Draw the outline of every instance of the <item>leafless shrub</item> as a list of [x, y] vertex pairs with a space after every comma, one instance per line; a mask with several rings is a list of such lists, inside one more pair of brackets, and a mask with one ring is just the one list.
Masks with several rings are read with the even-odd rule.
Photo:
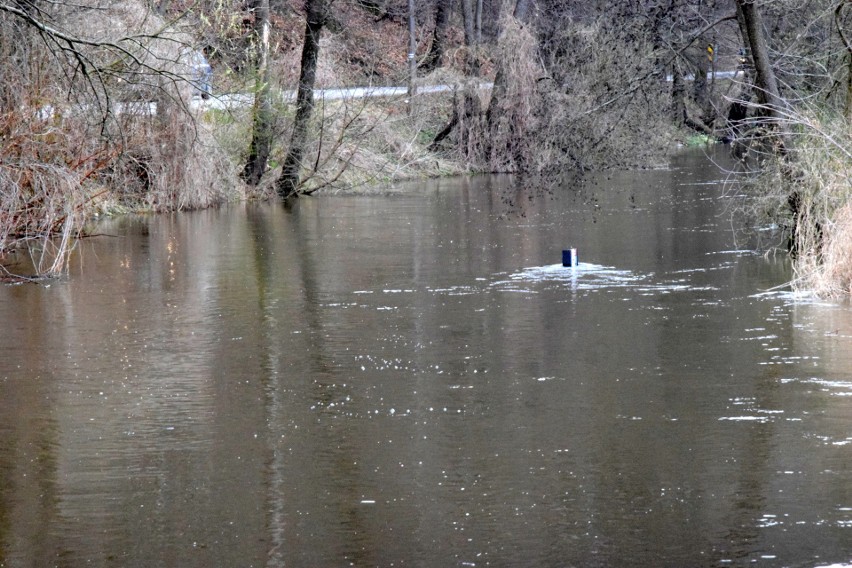
[[610, 167], [646, 167], [656, 165], [668, 152], [671, 128], [668, 113], [670, 102], [666, 84], [653, 73], [652, 46], [639, 36], [629, 39], [620, 36], [618, 29], [594, 23], [567, 25], [557, 37], [563, 48], [548, 67], [560, 70], [561, 84], [550, 81], [539, 81], [541, 95], [536, 114], [540, 122], [535, 131], [542, 133], [549, 155], [549, 162], [561, 167], [570, 166], [581, 169], [602, 169]]
[[[339, 192], [359, 188], [369, 184], [383, 184], [397, 180], [461, 173], [461, 167], [445, 158], [428, 151], [428, 140], [422, 131], [432, 129], [439, 113], [434, 108], [446, 109], [447, 93], [417, 97], [416, 112], [412, 117], [407, 112], [404, 99], [349, 99], [318, 101], [302, 166], [301, 193], [312, 193], [319, 190]], [[271, 196], [271, 188], [263, 188], [267, 196]]]
[[0, 10], [0, 72], [4, 77], [0, 90], [0, 257], [22, 246], [33, 254], [32, 270], [39, 275], [55, 274], [64, 268], [67, 254], [88, 216], [96, 209], [107, 209], [112, 205], [143, 206], [158, 210], [204, 207], [228, 198], [228, 188], [234, 188], [234, 172], [206, 127], [190, 109], [192, 95], [191, 36], [171, 26], [137, 1], [89, 0], [76, 3], [57, 3], [37, 12], [30, 21], [12, 8]]
[[847, 204], [837, 210], [831, 223], [826, 226], [823, 249], [819, 264], [814, 263], [814, 256], [804, 260], [797, 266], [797, 270], [806, 277], [806, 286], [820, 296], [829, 297], [852, 296], [852, 206]]
[[[495, 91], [486, 115], [479, 114], [477, 100], [469, 93], [458, 93], [450, 124], [453, 128], [452, 151], [456, 158], [492, 171], [537, 172], [566, 169], [584, 170], [617, 167], [644, 167], [657, 165], [667, 155], [672, 128], [668, 118], [669, 100], [665, 82], [653, 80], [651, 48], [635, 37], [630, 43], [618, 35], [618, 31], [595, 23], [573, 23], [562, 28], [550, 38], [561, 46], [547, 53], [548, 60], [543, 65], [536, 40], [526, 27], [509, 17], [505, 22], [498, 59], [505, 74], [505, 84], [495, 80]], [[645, 82], [637, 89], [636, 78], [645, 78]], [[636, 57], [637, 52], [647, 56]]]
[[208, 207], [234, 197], [236, 173], [235, 166], [215, 139], [210, 129], [185, 113], [173, 113], [166, 118], [167, 122], [146, 117], [137, 117], [123, 121], [122, 132], [123, 150], [108, 170], [104, 171], [99, 180], [111, 187], [126, 205], [159, 211], [194, 209]]
[[[536, 41], [529, 29], [508, 14], [504, 17], [503, 31], [499, 40], [497, 58], [500, 62], [501, 68], [495, 81], [495, 88], [489, 108], [482, 141], [473, 141], [474, 145], [487, 148], [487, 158], [489, 169], [496, 172], [521, 171], [526, 170], [535, 151], [530, 144], [533, 135], [534, 117], [533, 110], [536, 98], [537, 80], [543, 73], [536, 56]], [[470, 128], [467, 137], [459, 140], [466, 145], [471, 144], [470, 136], [475, 132]]]
[[[791, 237], [797, 288], [813, 291], [822, 296], [838, 296], [852, 294], [852, 216], [849, 204], [852, 200], [852, 158], [848, 150], [852, 145], [852, 136], [843, 121], [825, 123], [809, 117], [798, 124], [799, 137], [796, 141], [793, 181], [781, 186], [789, 195], [793, 195], [797, 201], [793, 210], [796, 216]], [[810, 128], [820, 128], [818, 133]]]
[[852, 133], [842, 118], [826, 112], [819, 114], [812, 108], [806, 111], [785, 111], [785, 126], [791, 137], [785, 159], [770, 159], [768, 152], [751, 164], [762, 167], [751, 185], [756, 197], [752, 214], [779, 225], [784, 247], [792, 252], [795, 277], [792, 284], [795, 289], [815, 293], [820, 296], [833, 297], [852, 294], [852, 209], [849, 204], [852, 199]]
[[[81, 190], [80, 173], [58, 165], [19, 161], [13, 164], [0, 164], [0, 187], [5, 188], [0, 194], [0, 254], [15, 249], [24, 249], [28, 255], [33, 274], [37, 276], [55, 276], [61, 273], [84, 219], [83, 206], [87, 198]], [[4, 268], [0, 276], [11, 276]]]

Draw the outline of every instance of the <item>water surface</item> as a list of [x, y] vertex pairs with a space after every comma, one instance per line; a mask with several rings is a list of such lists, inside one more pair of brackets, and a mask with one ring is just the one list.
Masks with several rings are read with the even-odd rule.
[[[810, 301], [771, 289], [791, 279], [784, 258], [755, 252], [753, 244], [734, 238], [731, 205], [741, 198], [722, 183], [726, 176], [700, 153], [679, 156], [667, 170], [607, 174], [572, 182], [550, 195], [506, 178], [486, 177], [425, 183], [388, 196], [302, 198], [290, 211], [276, 204], [252, 204], [196, 213], [116, 219], [98, 227], [105, 235], [80, 245], [69, 279], [49, 284], [0, 287], [0, 566], [810, 566], [852, 562], [852, 316], [849, 305]], [[575, 270], [561, 268], [561, 248], [578, 247], [581, 265]]]

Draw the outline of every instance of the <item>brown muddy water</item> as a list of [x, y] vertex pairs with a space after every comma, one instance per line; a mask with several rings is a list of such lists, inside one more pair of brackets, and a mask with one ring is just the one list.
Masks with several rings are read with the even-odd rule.
[[[494, 177], [428, 182], [394, 195], [304, 198], [290, 211], [276, 204], [241, 205], [213, 211], [106, 221], [78, 249], [69, 278], [44, 285], [1, 286], [0, 293], [0, 566], [810, 566], [852, 564], [852, 310], [849, 305], [814, 301], [771, 289], [792, 277], [785, 259], [756, 253], [751, 243], [735, 240], [730, 206], [743, 198], [720, 183], [726, 176], [700, 152], [676, 157], [670, 169], [596, 176], [547, 196]], [[582, 264], [574, 270], [560, 267], [562, 247], [577, 246]]]

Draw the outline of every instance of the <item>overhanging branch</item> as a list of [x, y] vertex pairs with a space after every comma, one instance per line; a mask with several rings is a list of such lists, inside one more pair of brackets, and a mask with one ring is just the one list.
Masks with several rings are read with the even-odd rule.
[[673, 52], [671, 56], [656, 68], [637, 79], [633, 87], [607, 100], [586, 112], [586, 114], [591, 114], [599, 111], [613, 104], [623, 98], [631, 95], [640, 89], [644, 82], [650, 78], [659, 76], [673, 61], [679, 57], [696, 41], [709, 30], [727, 21], [734, 20], [737, 18], [736, 14], [730, 14], [730, 15], [722, 17], [710, 23], [694, 34], [692, 38], [679, 49]]

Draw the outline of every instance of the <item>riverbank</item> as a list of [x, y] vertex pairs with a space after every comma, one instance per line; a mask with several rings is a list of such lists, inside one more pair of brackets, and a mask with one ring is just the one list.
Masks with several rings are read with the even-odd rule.
[[846, 118], [825, 112], [820, 113], [796, 114], [789, 127], [795, 135], [786, 155], [767, 161], [749, 185], [755, 197], [753, 215], [780, 227], [783, 240], [775, 245], [792, 253], [795, 276], [791, 283], [792, 288], [829, 298], [852, 297], [852, 150], [852, 135]]

